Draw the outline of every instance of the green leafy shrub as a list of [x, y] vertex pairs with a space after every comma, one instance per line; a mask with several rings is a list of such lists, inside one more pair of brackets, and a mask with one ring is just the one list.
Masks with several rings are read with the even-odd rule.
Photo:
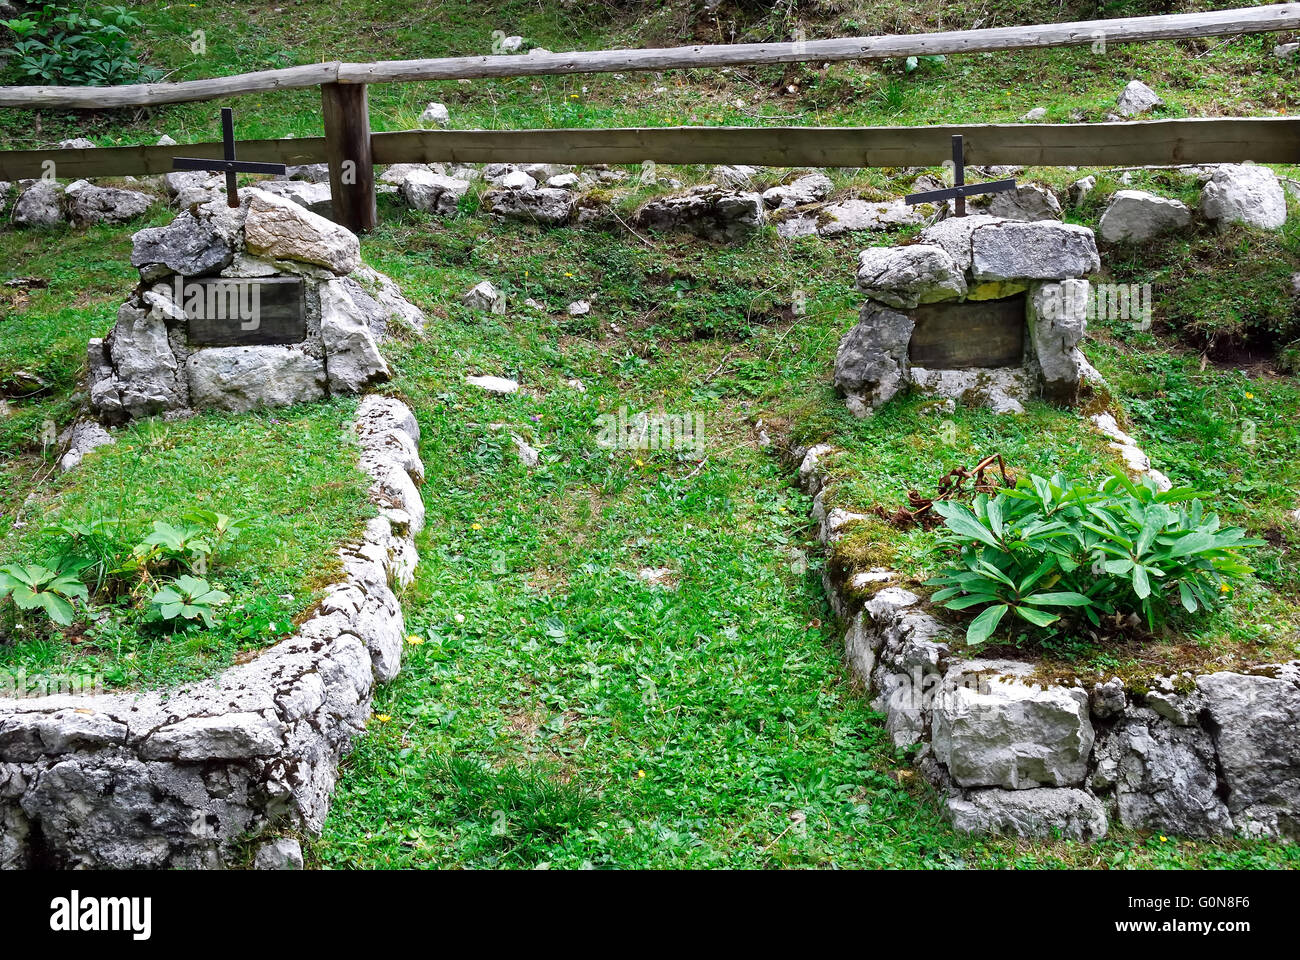
[[142, 21], [126, 6], [87, 7], [81, 8], [65, 4], [44, 4], [20, 17], [0, 22], [15, 35], [14, 44], [0, 51], [10, 59], [10, 71], [26, 82], [55, 85], [104, 86], [157, 80], [162, 75], [158, 70], [140, 65], [131, 33], [142, 27]]
[[1106, 617], [1139, 614], [1153, 631], [1178, 607], [1190, 613], [1215, 605], [1231, 589], [1230, 582], [1253, 572], [1241, 559], [1240, 550], [1263, 542], [1247, 539], [1242, 528], [1220, 528], [1219, 516], [1207, 512], [1197, 493], [1185, 487], [1161, 493], [1148, 478], [1138, 485], [1118, 471], [1098, 485], [1057, 476], [1021, 478], [1013, 489], [976, 496], [970, 507], [952, 501], [934, 504], [946, 526], [943, 544], [959, 548], [959, 560], [928, 583], [940, 588], [931, 599], [953, 610], [982, 609], [968, 628], [967, 639], [973, 646], [987, 641], [1009, 612], [1030, 625], [1040, 638], [1087, 623], [1098, 629]]
[[55, 623], [66, 626], [72, 624], [75, 611], [73, 600], [88, 601], [88, 589], [80, 580], [81, 567], [74, 565], [11, 564], [0, 569], [0, 598], [11, 596], [16, 606], [23, 611], [41, 609]]
[[229, 595], [212, 587], [206, 580], [183, 574], [172, 582], [163, 586], [150, 599], [150, 616], [156, 619], [173, 623], [180, 620], [189, 621], [200, 620], [208, 628], [215, 626], [214, 609], [230, 600]]

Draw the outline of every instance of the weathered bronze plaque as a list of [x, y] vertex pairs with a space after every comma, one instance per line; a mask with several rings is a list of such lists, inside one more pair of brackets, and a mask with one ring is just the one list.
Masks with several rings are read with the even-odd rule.
[[954, 369], [1017, 366], [1023, 362], [1026, 301], [1022, 294], [1004, 299], [960, 302], [951, 301], [922, 305], [909, 312], [915, 322], [909, 352], [910, 363], [929, 369]]
[[193, 279], [177, 277], [174, 281], [173, 300], [182, 307], [188, 320], [188, 339], [193, 346], [223, 346], [301, 343], [306, 337], [305, 284], [300, 277], [245, 278], [207, 278]]

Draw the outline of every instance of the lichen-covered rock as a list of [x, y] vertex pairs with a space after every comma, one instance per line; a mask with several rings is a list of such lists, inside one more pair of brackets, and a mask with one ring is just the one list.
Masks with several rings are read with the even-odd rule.
[[74, 225], [82, 227], [97, 223], [117, 224], [126, 222], [147, 212], [155, 200], [150, 194], [130, 190], [96, 186], [82, 180], [70, 184], [65, 191], [65, 201], [69, 219]]
[[969, 407], [986, 408], [998, 414], [1022, 414], [1033, 393], [1025, 367], [974, 368], [950, 370], [934, 370], [913, 365], [910, 369], [911, 386], [918, 392], [936, 398], [945, 398]]
[[412, 208], [446, 217], [453, 216], [457, 213], [459, 199], [468, 191], [470, 185], [468, 181], [445, 176], [425, 167], [419, 167], [408, 172], [398, 185], [399, 193]]
[[917, 238], [918, 242], [922, 244], [937, 246], [945, 251], [959, 270], [965, 273], [970, 271], [972, 260], [972, 238], [975, 231], [984, 227], [1001, 223], [1000, 219], [983, 214], [974, 214], [964, 217], [950, 217], [921, 231]]
[[868, 301], [861, 309], [859, 321], [842, 339], [837, 350], [834, 371], [834, 386], [844, 395], [858, 398], [863, 412], [881, 405], [907, 386], [909, 365], [908, 348], [914, 327], [914, 321], [905, 314]]
[[645, 204], [634, 217], [635, 224], [651, 230], [666, 232], [678, 230], [689, 232], [706, 239], [723, 242], [732, 242], [746, 239], [758, 231], [765, 221], [765, 206], [759, 193], [723, 189], [715, 184], [705, 184], [675, 195], [654, 199]]
[[962, 271], [942, 247], [928, 244], [918, 244], [900, 247], [872, 247], [860, 253], [857, 285], [869, 298], [896, 308], [913, 308], [920, 304], [960, 298], [967, 293], [967, 285]]
[[1262, 229], [1279, 230], [1286, 220], [1286, 198], [1281, 184], [1276, 175], [1268, 168], [1249, 164], [1225, 164], [1217, 167], [1211, 178], [1203, 187], [1200, 199], [1200, 210], [1205, 219], [1218, 223], [1239, 223]]
[[12, 222], [19, 227], [51, 227], [63, 222], [63, 202], [64, 186], [57, 181], [49, 179], [38, 179], [23, 186], [12, 215]]
[[947, 800], [946, 811], [956, 830], [962, 833], [1007, 835], [1035, 839], [1049, 839], [1058, 836], [1085, 841], [1103, 838], [1107, 831], [1106, 815], [1101, 803], [1085, 790], [1069, 788], [1035, 788], [1020, 790], [995, 789], [969, 790]]
[[1191, 222], [1191, 211], [1179, 201], [1138, 190], [1119, 190], [1112, 196], [1099, 222], [1099, 232], [1103, 240], [1111, 243], [1147, 240], [1162, 233], [1187, 227]]
[[182, 210], [214, 200], [224, 199], [225, 195], [224, 177], [218, 174], [201, 171], [177, 171], [163, 175], [163, 182], [173, 206]]
[[1234, 824], [1226, 806], [1219, 796], [1214, 745], [1209, 735], [1198, 727], [1173, 725], [1149, 710], [1133, 709], [1098, 741], [1095, 752], [1095, 768], [1089, 780], [1092, 788], [1115, 792], [1119, 822], [1131, 829], [1163, 829], [1190, 836], [1208, 837], [1232, 835]]
[[554, 187], [517, 188], [490, 191], [484, 198], [485, 205], [492, 215], [497, 218], [535, 223], [547, 226], [558, 226], [569, 222], [576, 208], [576, 198], [571, 190]]
[[361, 265], [359, 242], [355, 234], [291, 201], [255, 189], [246, 191], [245, 247], [254, 255], [320, 265], [337, 274], [348, 274]]
[[810, 173], [800, 177], [790, 183], [773, 187], [763, 192], [762, 197], [764, 203], [769, 209], [788, 208], [813, 204], [825, 199], [833, 189], [833, 185], [829, 178], [820, 173]]
[[885, 202], [850, 198], [824, 207], [814, 216], [815, 231], [822, 236], [834, 236], [845, 232], [864, 230], [888, 230], [917, 225], [925, 220], [930, 204], [910, 205], [901, 199]]
[[1019, 222], [1005, 220], [975, 226], [971, 234], [971, 269], [975, 280], [1059, 280], [1083, 277], [1100, 269], [1100, 260], [1093, 232], [1086, 227], [1052, 221]]
[[1300, 838], [1300, 685], [1289, 679], [1221, 672], [1197, 678], [1197, 688], [1204, 695], [1223, 777], [1228, 788], [1227, 803], [1238, 828], [1250, 833]]
[[946, 677], [944, 691], [935, 699], [932, 738], [935, 758], [945, 765], [954, 782], [965, 787], [994, 786], [1015, 790], [1038, 786], [1077, 786], [1083, 783], [1094, 738], [1086, 693], [1081, 689], [1052, 686], [1041, 688], [1013, 679], [994, 678], [978, 689], [965, 685], [952, 686]]
[[100, 357], [91, 357], [92, 375], [97, 370], [101, 378], [91, 382], [91, 409], [104, 421], [114, 423], [127, 419], [151, 416], [187, 407], [189, 400], [188, 383], [173, 352], [168, 331], [166, 310], [133, 298], [119, 308], [117, 322], [100, 346]]

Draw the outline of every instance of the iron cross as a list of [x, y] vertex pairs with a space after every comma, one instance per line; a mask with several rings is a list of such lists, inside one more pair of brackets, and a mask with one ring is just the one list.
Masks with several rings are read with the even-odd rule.
[[952, 146], [954, 186], [940, 190], [908, 195], [904, 198], [906, 203], [912, 205], [925, 202], [943, 202], [951, 199], [955, 200], [956, 216], [962, 217], [966, 215], [966, 198], [970, 196], [1003, 192], [1015, 189], [1017, 181], [1010, 179], [978, 184], [966, 185], [964, 170], [965, 165], [963, 139], [962, 135], [953, 135]]
[[285, 174], [286, 164], [263, 162], [237, 161], [233, 125], [233, 112], [231, 108], [221, 108], [223, 135], [224, 159], [173, 158], [173, 167], [177, 170], [200, 170], [224, 172], [225, 176], [228, 205], [234, 209], [240, 206], [237, 190], [236, 177], [237, 172], [276, 174]]

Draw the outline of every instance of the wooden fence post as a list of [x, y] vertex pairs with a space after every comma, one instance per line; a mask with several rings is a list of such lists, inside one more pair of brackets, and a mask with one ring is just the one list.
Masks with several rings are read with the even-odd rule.
[[367, 88], [365, 84], [326, 83], [321, 86], [325, 137], [330, 177], [332, 206], [335, 221], [357, 233], [371, 231], [377, 223], [376, 194], [372, 153]]

